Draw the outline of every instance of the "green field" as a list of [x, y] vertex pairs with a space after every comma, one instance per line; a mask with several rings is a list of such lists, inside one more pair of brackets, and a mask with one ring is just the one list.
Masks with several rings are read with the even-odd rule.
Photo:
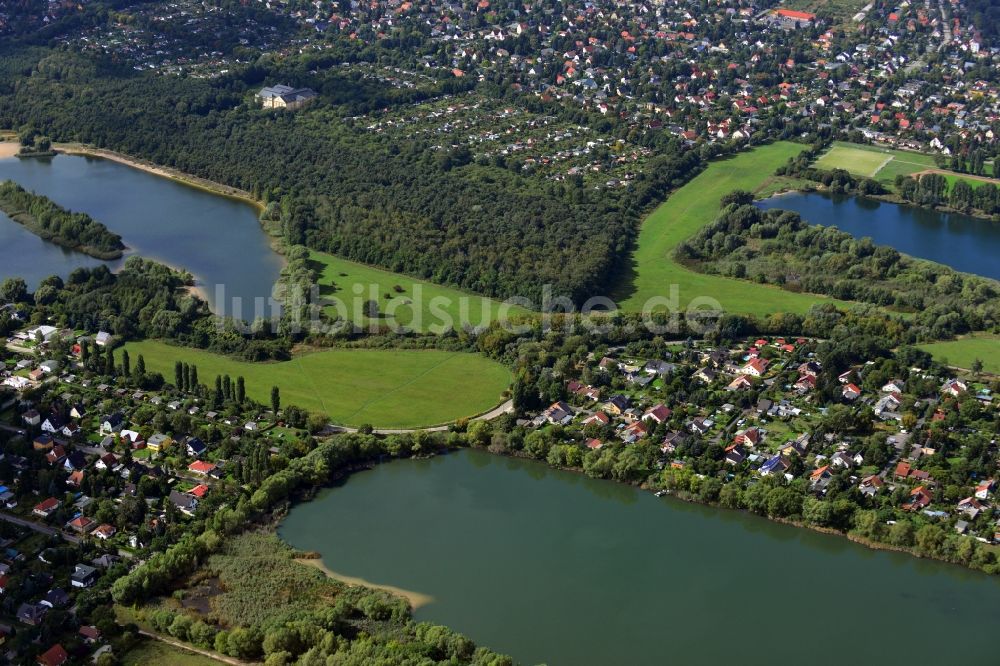
[[970, 369], [975, 359], [982, 361], [984, 370], [991, 373], [1000, 374], [1000, 336], [996, 335], [981, 334], [968, 336], [956, 340], [919, 345], [923, 349], [931, 353], [937, 361], [945, 362], [949, 365], [965, 369]]
[[134, 364], [139, 354], [143, 355], [147, 368], [173, 381], [175, 360], [197, 364], [200, 381], [211, 386], [218, 374], [245, 377], [248, 396], [264, 404], [269, 404], [271, 386], [278, 385], [283, 405], [293, 405], [328, 416], [335, 423], [353, 426], [369, 424], [382, 428], [414, 428], [446, 423], [488, 411], [503, 401], [503, 393], [511, 383], [511, 373], [503, 366], [478, 354], [429, 350], [329, 350], [299, 355], [287, 362], [246, 363], [201, 350], [173, 346], [157, 341], [142, 341], [126, 345]]
[[318, 271], [321, 297], [335, 299], [338, 304], [326, 306], [327, 313], [366, 327], [372, 322], [366, 314], [365, 303], [369, 300], [378, 301], [380, 313], [377, 324], [402, 326], [418, 332], [442, 333], [448, 330], [484, 326], [506, 312], [513, 314], [526, 314], [526, 310], [517, 306], [505, 307], [500, 301], [343, 259], [326, 253], [312, 252], [310, 256], [312, 267]]
[[726, 311], [764, 315], [775, 312], [805, 312], [815, 303], [831, 299], [821, 296], [795, 293], [772, 286], [695, 272], [675, 262], [673, 256], [675, 248], [716, 217], [720, 209], [719, 203], [722, 196], [738, 189], [754, 191], [766, 186], [777, 168], [803, 150], [804, 146], [789, 142], [779, 142], [712, 163], [701, 174], [672, 194], [643, 223], [630, 269], [613, 293], [620, 308], [629, 311], [642, 311], [653, 297], [670, 297], [672, 285], [676, 285], [680, 309], [688, 308], [696, 298], [709, 297], [719, 302]]
[[892, 156], [877, 150], [872, 150], [866, 147], [837, 144], [819, 158], [815, 163], [815, 167], [827, 170], [843, 169], [853, 174], [869, 177], [873, 177], [887, 162], [893, 160]]
[[[933, 156], [925, 154], [836, 141], [830, 149], [816, 160], [815, 166], [822, 169], [843, 169], [856, 175], [874, 178], [883, 184], [891, 187], [894, 183], [897, 175], [910, 175], [938, 167]], [[971, 178], [966, 178], [958, 173], [942, 172], [951, 187], [957, 180], [963, 180], [975, 189], [987, 181]]]
[[153, 639], [148, 639], [122, 657], [121, 663], [125, 666], [218, 666], [225, 663], [202, 655], [193, 653]]

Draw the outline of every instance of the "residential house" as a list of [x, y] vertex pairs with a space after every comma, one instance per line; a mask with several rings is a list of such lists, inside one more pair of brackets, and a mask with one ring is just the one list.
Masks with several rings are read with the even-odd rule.
[[602, 425], [607, 425], [610, 421], [610, 417], [602, 411], [599, 411], [583, 420], [582, 425], [585, 426], [593, 424]]
[[20, 605], [16, 613], [18, 620], [25, 624], [32, 626], [37, 626], [42, 622], [50, 609], [46, 606], [39, 603], [33, 603], [25, 602]]
[[33, 510], [33, 514], [43, 518], [47, 518], [61, 506], [61, 502], [57, 499], [50, 497], [37, 504]]
[[62, 666], [68, 662], [69, 656], [65, 649], [59, 644], [55, 644], [47, 650], [37, 657], [37, 663], [41, 666]]
[[172, 438], [165, 434], [157, 433], [148, 438], [146, 442], [146, 448], [153, 452], [157, 453], [171, 446], [173, 442]]
[[945, 383], [942, 387], [942, 392], [957, 398], [966, 392], [968, 388], [966, 383], [957, 379], [953, 379]]
[[672, 411], [662, 404], [658, 404], [646, 412], [642, 417], [643, 422], [651, 420], [658, 424], [661, 424], [665, 422], [670, 418]]
[[825, 492], [828, 485], [833, 478], [833, 475], [830, 468], [830, 465], [825, 465], [811, 472], [809, 484], [810, 489], [816, 492]]
[[83, 564], [78, 564], [74, 566], [74, 571], [71, 577], [71, 583], [73, 587], [84, 588], [90, 587], [96, 580], [97, 576], [97, 570], [93, 567]]
[[174, 490], [170, 492], [169, 501], [178, 509], [183, 513], [187, 515], [194, 515], [198, 505], [198, 499], [188, 494]]
[[915, 488], [911, 491], [909, 499], [902, 505], [902, 508], [909, 511], [917, 511], [926, 508], [932, 501], [932, 493], [924, 486], [922, 485]]
[[93, 530], [92, 534], [97, 538], [103, 540], [107, 540], [113, 537], [117, 531], [114, 526], [105, 523], [100, 525]]
[[965, 515], [973, 520], [982, 512], [985, 507], [979, 500], [974, 497], [967, 497], [957, 503], [956, 510], [960, 513]]
[[853, 401], [860, 397], [862, 393], [861, 389], [856, 385], [852, 383], [848, 383], [842, 387], [842, 395], [845, 400]]
[[119, 431], [124, 423], [124, 416], [120, 413], [116, 412], [107, 416], [102, 419], [100, 430], [101, 434], [111, 434]]
[[188, 470], [193, 473], [203, 476], [207, 476], [216, 470], [216, 465], [212, 463], [198, 460], [193, 462], [188, 466]]
[[738, 370], [738, 374], [760, 378], [764, 375], [770, 362], [766, 359], [762, 358], [753, 358]]
[[189, 456], [194, 457], [200, 457], [206, 453], [207, 447], [203, 441], [196, 437], [189, 437], [186, 443], [186, 449]]
[[782, 474], [786, 472], [790, 465], [790, 463], [783, 457], [780, 455], [775, 455], [768, 459], [758, 470], [761, 476], [768, 476], [772, 474]]
[[574, 415], [573, 408], [563, 401], [557, 401], [548, 407], [542, 414], [545, 420], [552, 424], [560, 424], [565, 425], [572, 421]]
[[727, 385], [726, 390], [732, 391], [747, 390], [751, 389], [753, 387], [753, 383], [748, 378], [746, 374], [741, 374], [736, 377]]
[[991, 479], [982, 481], [978, 484], [973, 495], [980, 500], [987, 500], [990, 494], [994, 491], [996, 484], [995, 480]]
[[79, 516], [67, 523], [67, 527], [80, 534], [85, 534], [91, 531], [96, 525], [95, 521], [84, 516]]
[[863, 494], [870, 497], [876, 495], [883, 486], [884, 482], [881, 477], [876, 474], [868, 476], [861, 480], [859, 487], [859, 491]]
[[606, 410], [615, 415], [621, 415], [630, 407], [630, 400], [625, 396], [620, 394], [611, 397], [606, 404]]

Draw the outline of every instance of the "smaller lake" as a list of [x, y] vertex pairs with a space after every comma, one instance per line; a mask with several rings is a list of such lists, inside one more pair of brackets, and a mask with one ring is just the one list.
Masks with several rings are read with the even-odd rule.
[[891, 246], [904, 253], [950, 266], [958, 270], [1000, 280], [1000, 223], [956, 213], [943, 213], [919, 207], [886, 203], [867, 198], [813, 192], [809, 193], [791, 193], [770, 198], [757, 203], [763, 209], [779, 208], [797, 212], [809, 223], [836, 227], [857, 237], [871, 237], [876, 244]]
[[[196, 278], [199, 289], [215, 312], [253, 320], [255, 299], [269, 297], [282, 269], [282, 259], [272, 248], [259, 222], [257, 210], [248, 203], [204, 191], [109, 160], [75, 155], [62, 155], [49, 159], [0, 159], [0, 180], [13, 180], [25, 188], [48, 197], [64, 208], [87, 213], [121, 236], [128, 249], [126, 256], [136, 254], [190, 271]], [[124, 260], [106, 262], [47, 243], [0, 213], [0, 246], [4, 255], [0, 265], [0, 278], [22, 276], [33, 289], [41, 279], [54, 274], [66, 277], [74, 268], [95, 266], [104, 263], [114, 270], [120, 267]]]

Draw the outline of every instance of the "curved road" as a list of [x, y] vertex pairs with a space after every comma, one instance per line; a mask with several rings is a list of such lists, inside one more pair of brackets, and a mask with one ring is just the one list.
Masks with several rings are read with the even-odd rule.
[[[440, 425], [425, 428], [405, 429], [376, 429], [372, 432], [382, 435], [414, 433], [419, 432], [440, 432], [447, 431], [451, 424]], [[488, 421], [493, 420], [504, 414], [513, 412], [513, 400], [508, 400], [490, 411], [471, 418], [472, 421]], [[355, 433], [359, 430], [353, 427], [339, 426], [334, 425], [330, 427], [329, 431], [331, 434], [344, 433]]]

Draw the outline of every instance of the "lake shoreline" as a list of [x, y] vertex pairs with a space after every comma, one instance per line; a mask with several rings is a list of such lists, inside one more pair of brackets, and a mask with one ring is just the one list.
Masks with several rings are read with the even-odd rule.
[[434, 602], [434, 598], [430, 595], [393, 586], [375, 583], [362, 578], [349, 576], [335, 572], [325, 565], [321, 557], [296, 557], [294, 561], [320, 571], [329, 578], [339, 581], [349, 586], [357, 586], [385, 591], [405, 599], [410, 605], [411, 609], [415, 610]]
[[114, 151], [76, 143], [53, 143], [56, 154], [77, 155], [105, 159], [195, 188], [232, 199], [240, 200], [253, 206], [260, 214], [265, 208], [263, 203], [254, 198], [249, 192], [190, 174], [174, 168], [160, 165]]

